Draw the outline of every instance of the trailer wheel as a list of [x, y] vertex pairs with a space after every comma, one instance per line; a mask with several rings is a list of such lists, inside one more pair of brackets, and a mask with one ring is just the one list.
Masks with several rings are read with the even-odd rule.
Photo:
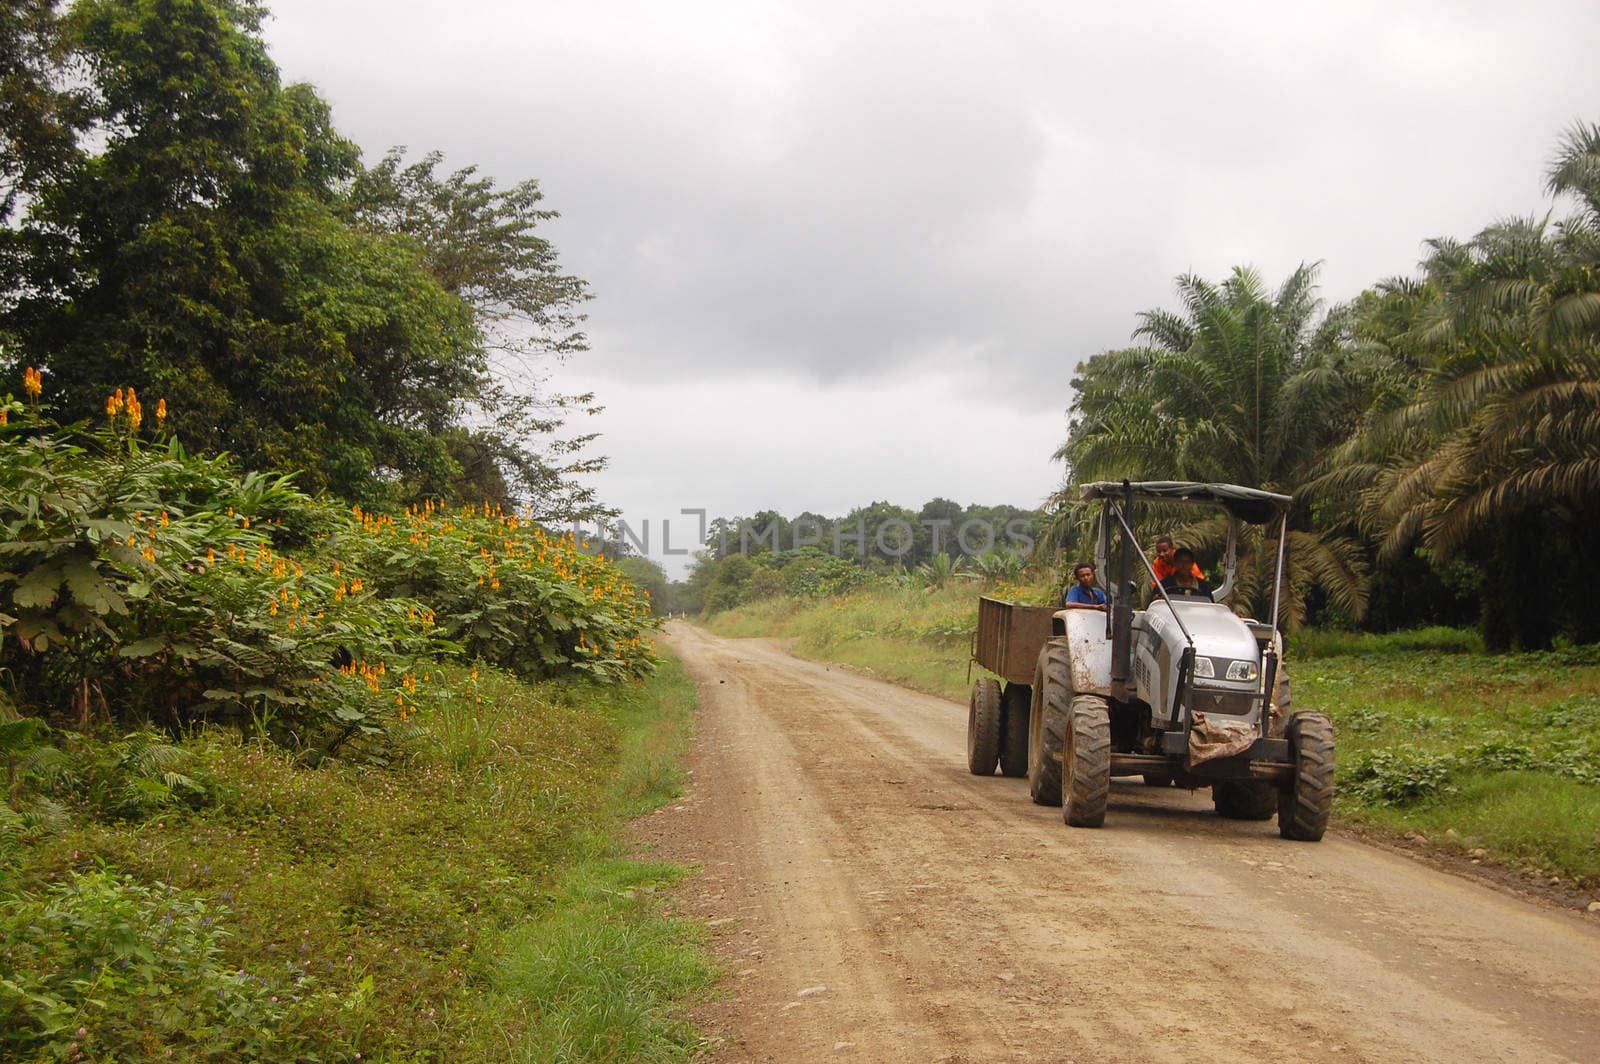
[[1280, 834], [1287, 839], [1303, 841], [1319, 841], [1325, 832], [1334, 793], [1334, 740], [1332, 724], [1326, 714], [1304, 713], [1291, 716], [1285, 729], [1293, 771], [1292, 782], [1278, 794], [1278, 817]]
[[1072, 699], [1063, 758], [1063, 819], [1067, 825], [1077, 827], [1099, 827], [1103, 825], [1110, 788], [1111, 742], [1108, 704], [1104, 698], [1093, 695], [1079, 695]]
[[1271, 783], [1256, 781], [1220, 781], [1213, 785], [1212, 794], [1215, 809], [1219, 816], [1230, 819], [1257, 821], [1270, 820], [1278, 810], [1278, 791]]
[[967, 739], [968, 766], [971, 773], [980, 776], [993, 775], [1000, 753], [1001, 701], [999, 682], [992, 678], [984, 677], [975, 682], [970, 700]]
[[1059, 805], [1062, 800], [1062, 754], [1072, 695], [1071, 686], [1070, 650], [1064, 641], [1050, 640], [1042, 649], [1036, 666], [1029, 719], [1028, 763], [1027, 770], [1030, 795], [1035, 803], [1043, 805]]
[[1005, 777], [1019, 778], [1028, 774], [1028, 749], [1031, 689], [1027, 684], [1007, 683], [1002, 694], [1002, 720], [1000, 746], [1000, 771]]

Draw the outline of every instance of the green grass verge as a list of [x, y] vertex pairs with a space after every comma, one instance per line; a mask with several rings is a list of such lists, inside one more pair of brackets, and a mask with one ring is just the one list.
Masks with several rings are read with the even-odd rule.
[[932, 592], [914, 588], [874, 588], [831, 599], [808, 600], [783, 597], [763, 600], [712, 616], [706, 625], [717, 634], [734, 637], [769, 636], [792, 639], [795, 651], [809, 658], [845, 663], [907, 687], [965, 701], [969, 689], [968, 666], [970, 643], [977, 616], [977, 592], [971, 585], [959, 583]]
[[[1582, 647], [1540, 654], [1487, 655], [1475, 632], [1434, 628], [1381, 635], [1307, 630], [1290, 638], [1289, 657], [1296, 708], [1327, 712], [1335, 719], [1339, 765], [1339, 818], [1399, 833], [1418, 831], [1440, 845], [1471, 851], [1508, 865], [1590, 887], [1600, 887], [1600, 647]], [[832, 600], [768, 599], [717, 615], [705, 622], [718, 635], [788, 637], [802, 656], [854, 665], [906, 686], [964, 701], [970, 688], [967, 663], [978, 589], [960, 585], [932, 593], [875, 587]]]
[[[625, 856], [623, 821], [676, 793], [694, 698], [693, 685], [671, 659], [642, 685], [526, 684], [487, 669], [475, 681], [459, 669], [434, 672], [435, 699], [422, 709], [389, 764], [302, 766], [283, 750], [220, 733], [203, 733], [156, 752], [109, 737], [52, 736], [52, 756], [13, 763], [10, 794], [0, 805], [0, 1056], [8, 1059], [261, 1060], [348, 1059], [414, 1061], [646, 1061], [687, 1059], [700, 1043], [681, 1010], [713, 981], [697, 927], [664, 914], [662, 890], [687, 870]], [[138, 816], [119, 795], [151, 792], [150, 778], [129, 775], [134, 755], [160, 762], [195, 788]]]

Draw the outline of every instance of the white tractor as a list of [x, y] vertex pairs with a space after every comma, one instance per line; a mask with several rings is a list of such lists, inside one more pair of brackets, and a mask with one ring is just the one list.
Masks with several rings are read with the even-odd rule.
[[[1211, 787], [1216, 811], [1227, 818], [1266, 820], [1277, 814], [1280, 833], [1287, 839], [1317, 841], [1325, 831], [1333, 796], [1334, 746], [1331, 722], [1321, 713], [1291, 713], [1278, 621], [1290, 497], [1232, 485], [1179, 482], [1099, 482], [1082, 487], [1082, 499], [1101, 503], [1096, 571], [1106, 574], [1114, 536], [1118, 545], [1107, 610], [1047, 610], [982, 600], [975, 658], [1010, 681], [1003, 693], [992, 678], [977, 681], [969, 714], [969, 766], [974, 773], [991, 774], [997, 762], [1020, 775], [1024, 733], [1030, 794], [1040, 804], [1061, 804], [1067, 825], [1092, 828], [1104, 823], [1112, 776], [1138, 776], [1155, 786]], [[1219, 507], [1229, 519], [1223, 581], [1210, 595], [1163, 587], [1133, 533], [1135, 509], [1140, 502]], [[1276, 526], [1277, 542], [1271, 613], [1265, 624], [1239, 615], [1227, 603], [1236, 587], [1239, 522]], [[1029, 684], [1020, 683], [1016, 659], [1042, 639]]]

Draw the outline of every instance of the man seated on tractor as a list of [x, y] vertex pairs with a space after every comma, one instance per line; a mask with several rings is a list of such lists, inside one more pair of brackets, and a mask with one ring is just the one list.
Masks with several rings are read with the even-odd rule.
[[1182, 595], [1193, 597], [1202, 597], [1212, 602], [1211, 588], [1195, 562], [1193, 554], [1188, 548], [1178, 548], [1171, 553], [1171, 572], [1161, 580], [1161, 587], [1170, 596]]
[[[1155, 559], [1151, 565], [1157, 582], [1164, 582], [1176, 570], [1175, 557], [1178, 552], [1171, 537], [1164, 535], [1155, 540]], [[1194, 561], [1191, 553], [1189, 566], [1196, 580], [1204, 580], [1204, 574]], [[1183, 553], [1190, 553], [1186, 549]]]
[[1062, 597], [1063, 608], [1076, 609], [1092, 609], [1104, 611], [1108, 600], [1105, 592], [1095, 584], [1095, 566], [1088, 562], [1080, 562], [1074, 568], [1074, 582], [1065, 592]]

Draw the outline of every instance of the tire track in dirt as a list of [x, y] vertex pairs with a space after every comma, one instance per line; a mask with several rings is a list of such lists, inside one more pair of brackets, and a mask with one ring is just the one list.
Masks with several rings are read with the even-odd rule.
[[788, 655], [768, 641], [723, 640], [680, 622], [667, 635], [702, 691], [691, 784], [682, 802], [649, 818], [642, 832], [663, 854], [705, 867], [683, 892], [682, 906], [712, 922], [727, 977], [725, 995], [699, 1017], [720, 1042], [715, 1060], [1026, 1061], [1600, 1061], [1600, 922], [1514, 899], [1399, 856], [1334, 836], [1315, 846], [1283, 842], [1272, 824], [1221, 821], [1205, 796], [1118, 782], [1104, 830], [1068, 830], [1056, 810], [1030, 804], [1024, 781], [971, 777], [964, 769], [965, 707]]

